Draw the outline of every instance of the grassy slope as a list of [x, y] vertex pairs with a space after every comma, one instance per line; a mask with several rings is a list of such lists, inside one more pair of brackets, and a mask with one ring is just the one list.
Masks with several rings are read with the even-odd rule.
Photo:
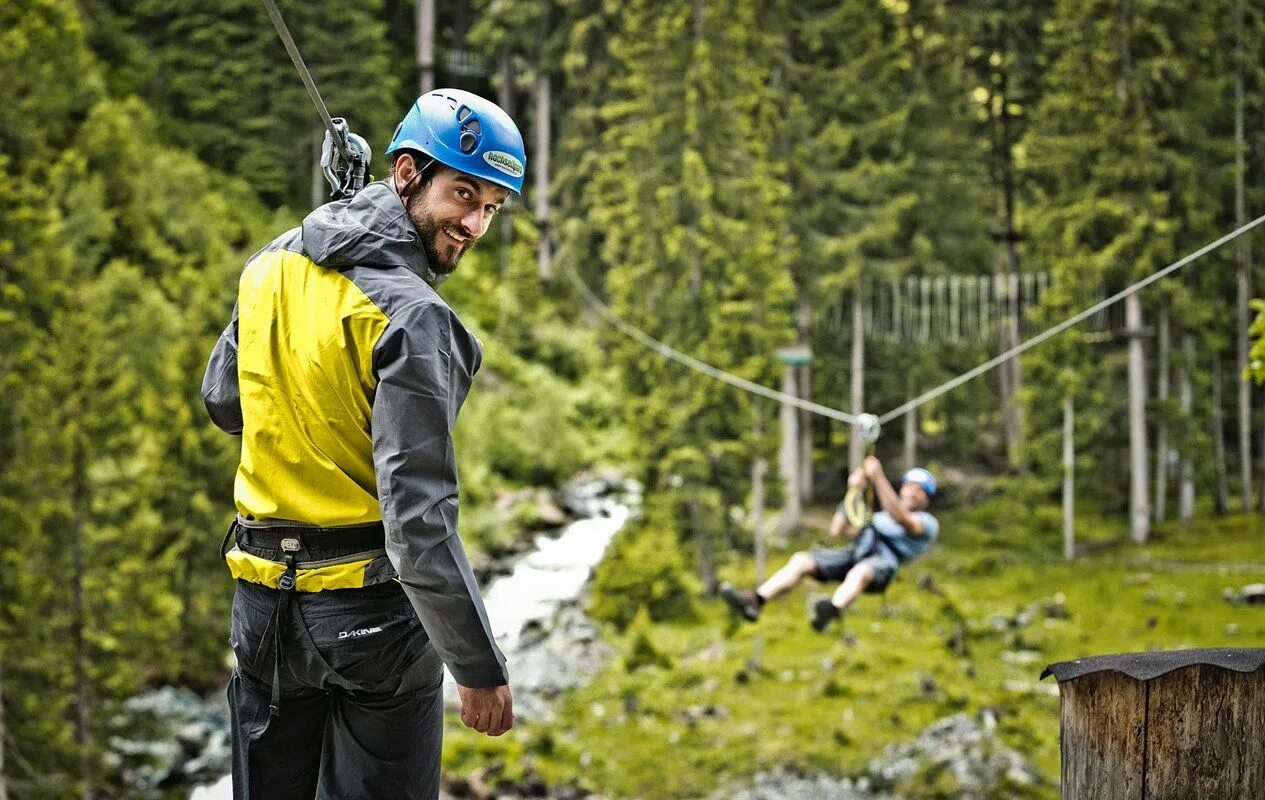
[[[761, 624], [735, 626], [717, 602], [702, 602], [697, 622], [653, 626], [651, 640], [675, 661], [672, 670], [648, 667], [629, 674], [617, 662], [589, 686], [564, 698], [554, 722], [525, 725], [499, 740], [474, 737], [452, 720], [445, 766], [455, 775], [485, 766], [510, 779], [532, 772], [552, 783], [577, 783], [615, 798], [694, 797], [761, 769], [779, 765], [838, 773], [853, 771], [891, 742], [911, 738], [923, 725], [952, 712], [995, 709], [1003, 739], [1033, 760], [1047, 780], [1034, 796], [1058, 797], [1058, 702], [1051, 681], [1036, 683], [1044, 664], [1086, 655], [1160, 648], [1248, 646], [1265, 640], [1265, 608], [1228, 605], [1222, 589], [1265, 580], [1265, 519], [1258, 516], [1209, 519], [1188, 526], [1160, 525], [1148, 547], [1125, 546], [1122, 520], [1080, 519], [1077, 534], [1092, 552], [1069, 565], [1061, 561], [1056, 509], [1027, 510], [998, 499], [974, 509], [944, 514], [942, 543], [928, 556], [903, 570], [889, 594], [886, 611], [877, 597], [864, 596], [846, 622], [856, 641], [811, 632], [805, 623], [804, 600], [816, 587], [799, 590], [767, 608]], [[734, 562], [723, 576], [744, 584], [753, 578], [750, 562]], [[759, 646], [762, 669], [744, 683], [735, 679]], [[816, 539], [811, 532], [771, 556], [772, 565]], [[955, 653], [949, 643], [959, 619], [964, 620], [966, 655]], [[1068, 615], [1048, 612], [1061, 592]], [[919, 586], [927, 575], [943, 597]], [[1029, 625], [1014, 622], [1025, 609], [1033, 612]], [[825, 512], [816, 518], [819, 537]]]

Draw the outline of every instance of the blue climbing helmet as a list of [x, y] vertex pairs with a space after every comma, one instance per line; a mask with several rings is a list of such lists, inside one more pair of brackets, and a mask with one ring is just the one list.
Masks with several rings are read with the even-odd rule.
[[397, 128], [385, 153], [391, 155], [401, 150], [418, 151], [455, 170], [486, 180], [520, 194], [525, 173], [526, 157], [522, 135], [508, 114], [497, 105], [475, 94], [457, 89], [437, 89], [418, 98]]
[[903, 475], [902, 482], [912, 482], [922, 487], [929, 498], [936, 496], [937, 483], [935, 478], [929, 470], [919, 467], [915, 467], [910, 469]]

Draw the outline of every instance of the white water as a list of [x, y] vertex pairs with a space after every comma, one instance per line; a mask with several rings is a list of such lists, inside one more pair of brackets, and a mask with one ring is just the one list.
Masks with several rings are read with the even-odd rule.
[[499, 645], [506, 653], [514, 649], [525, 626], [530, 622], [549, 619], [561, 604], [575, 600], [615, 534], [628, 518], [629, 509], [611, 502], [607, 507], [609, 516], [583, 519], [571, 524], [557, 537], [537, 536], [536, 549], [519, 561], [509, 575], [493, 581], [484, 596], [490, 623]]
[[[490, 623], [499, 646], [511, 658], [525, 627], [531, 622], [549, 620], [560, 606], [576, 599], [614, 536], [631, 515], [629, 508], [614, 501], [600, 503], [604, 515], [579, 520], [567, 526], [555, 538], [544, 534], [536, 537], [534, 550], [516, 562], [510, 574], [493, 580], [483, 595]], [[214, 784], [194, 788], [189, 800], [232, 800], [231, 776], [225, 776]], [[445, 696], [455, 698], [455, 690], [450, 676], [445, 677]]]

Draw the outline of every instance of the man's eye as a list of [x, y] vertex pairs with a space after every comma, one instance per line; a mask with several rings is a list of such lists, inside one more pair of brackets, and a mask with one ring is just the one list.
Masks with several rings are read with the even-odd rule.
[[489, 204], [485, 208], [485, 213], [489, 215], [495, 214], [498, 210], [497, 206]]
[[468, 189], [460, 188], [457, 192], [459, 198], [463, 200], [467, 200], [471, 199], [473, 195]]

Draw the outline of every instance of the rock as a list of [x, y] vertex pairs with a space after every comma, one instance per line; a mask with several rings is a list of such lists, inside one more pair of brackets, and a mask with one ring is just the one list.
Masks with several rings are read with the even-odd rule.
[[867, 765], [861, 774], [852, 777], [800, 773], [787, 769], [758, 773], [749, 783], [725, 789], [712, 795], [712, 800], [899, 800], [906, 796], [922, 796], [928, 776], [935, 776], [937, 788], [952, 787], [950, 796], [964, 800], [978, 800], [1009, 795], [997, 793], [999, 788], [1029, 786], [1040, 782], [1040, 776], [1022, 755], [1002, 744], [995, 735], [996, 717], [990, 710], [982, 721], [970, 715], [958, 714], [940, 720], [927, 727], [911, 741], [891, 746]]
[[1236, 636], [1240, 634], [1241, 630], [1240, 626], [1236, 623], [1228, 623], [1225, 627], [1225, 634], [1228, 636]]

